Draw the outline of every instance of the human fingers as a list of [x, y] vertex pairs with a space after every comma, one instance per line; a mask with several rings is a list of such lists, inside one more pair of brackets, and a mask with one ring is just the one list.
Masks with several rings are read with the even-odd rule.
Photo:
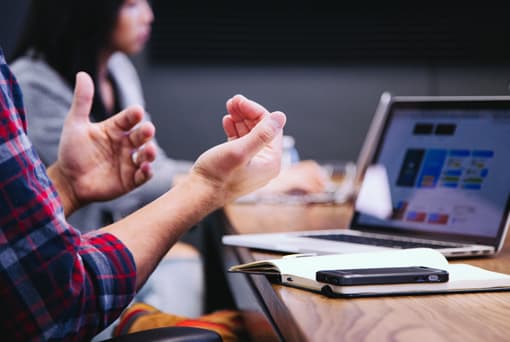
[[109, 128], [121, 131], [122, 132], [127, 132], [131, 130], [138, 124], [142, 121], [145, 113], [144, 109], [141, 106], [135, 105], [129, 107], [118, 113], [113, 116], [105, 121], [105, 125]]
[[235, 98], [239, 99], [240, 95], [236, 95], [236, 97], [232, 98], [227, 103], [227, 110], [229, 111], [232, 122], [238, 137], [246, 135], [251, 129], [246, 125], [245, 119], [242, 118], [241, 112], [238, 107], [238, 101], [234, 100]]
[[[233, 139], [238, 138], [246, 134], [254, 128], [258, 122], [252, 121], [248, 121], [244, 123], [244, 124], [240, 126], [235, 123], [230, 115], [225, 115], [223, 118], [222, 122], [224, 130], [227, 136], [228, 140], [232, 140]], [[241, 131], [244, 134], [240, 134], [238, 130], [237, 126], [239, 126]]]
[[323, 178], [315, 177], [310, 177], [310, 178], [305, 181], [307, 182], [299, 182], [299, 184], [296, 184], [296, 188], [300, 188], [303, 192], [308, 193], [319, 193], [325, 191], [327, 185]]
[[154, 125], [150, 122], [145, 122], [140, 125], [131, 131], [129, 133], [128, 137], [131, 144], [135, 149], [147, 143], [154, 137], [155, 133], [155, 129]]
[[269, 113], [266, 108], [259, 104], [241, 95], [236, 95], [227, 102], [227, 109], [231, 116], [239, 136], [243, 136], [249, 132], [260, 120]]
[[233, 97], [227, 101], [227, 109], [229, 113], [231, 113], [235, 121], [237, 121], [240, 119], [254, 120], [258, 120], [262, 118], [265, 114], [269, 114], [269, 111], [265, 107], [254, 101], [249, 99], [242, 95], [238, 94]]
[[138, 186], [148, 181], [153, 175], [152, 165], [148, 162], [144, 162], [139, 166], [134, 175], [134, 181], [136, 186]]
[[225, 115], [222, 120], [222, 124], [226, 135], [228, 140], [231, 140], [239, 137], [239, 135], [235, 126], [235, 124], [231, 116], [229, 115]]
[[80, 121], [84, 122], [89, 120], [89, 116], [92, 106], [94, 91], [94, 86], [93, 82], [91, 78], [86, 72], [80, 72], [76, 74], [75, 82], [75, 86], [72, 103], [69, 113], [69, 118], [76, 121]]
[[303, 189], [308, 192], [321, 192], [325, 190], [329, 180], [327, 175], [322, 168], [316, 161], [312, 160], [303, 160], [291, 166], [288, 170], [290, 172], [294, 172], [296, 176], [302, 180], [307, 180], [304, 182], [299, 182], [303, 184]]
[[153, 175], [152, 162], [155, 160], [157, 151], [156, 145], [152, 142], [148, 142], [148, 143], [142, 146], [142, 148], [135, 150], [132, 154], [132, 160], [134, 164], [137, 168], [134, 174], [134, 182], [136, 186], [138, 186], [148, 181]]
[[271, 144], [278, 135], [281, 135], [286, 121], [286, 117], [284, 113], [280, 112], [274, 112], [270, 114], [256, 126], [246, 135], [240, 139], [237, 140], [241, 146], [242, 152], [247, 158], [251, 158], [264, 147]]
[[132, 161], [135, 165], [141, 165], [146, 162], [149, 163], [153, 162], [156, 158], [157, 153], [157, 149], [154, 143], [153, 142], [149, 142], [139, 148], [134, 150], [131, 155]]

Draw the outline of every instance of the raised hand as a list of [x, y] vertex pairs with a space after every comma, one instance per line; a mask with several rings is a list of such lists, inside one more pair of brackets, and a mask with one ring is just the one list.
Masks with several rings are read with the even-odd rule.
[[[227, 102], [228, 114], [223, 121], [229, 141], [214, 147], [205, 152], [198, 158], [189, 174], [162, 196], [130, 215], [106, 227], [104, 231], [114, 234], [130, 249], [137, 266], [137, 285], [141, 286], [159, 261], [184, 232], [210, 212], [241, 196], [265, 184], [279, 172], [281, 159], [281, 142], [283, 127], [287, 118], [280, 112], [269, 113], [263, 107], [241, 96], [236, 96]], [[140, 239], [140, 225], [144, 225], [144, 238]]]
[[75, 91], [72, 106], [65, 121], [60, 142], [57, 162], [49, 168], [48, 172], [54, 181], [64, 204], [66, 214], [91, 201], [109, 200], [125, 193], [146, 182], [152, 175], [151, 162], [156, 158], [156, 146], [150, 141], [156, 132], [154, 126], [148, 122], [141, 123], [145, 112], [141, 107], [135, 106], [129, 108], [102, 122], [96, 123], [90, 122], [89, 116], [93, 98], [94, 88], [91, 78], [85, 72], [77, 73]]
[[[294, 165], [290, 168], [284, 170], [273, 179], [265, 186], [258, 189], [261, 193], [286, 193], [296, 191], [307, 193], [311, 193], [324, 191], [327, 180], [319, 165], [315, 162], [310, 160], [301, 162]], [[241, 137], [249, 133], [261, 119], [269, 115], [269, 112], [262, 106], [239, 95], [227, 101], [227, 108], [230, 114], [223, 117], [223, 124], [225, 132], [229, 140]]]
[[237, 95], [227, 102], [228, 115], [223, 118], [223, 126], [229, 141], [207, 151], [198, 158], [191, 172], [191, 176], [196, 177], [216, 189], [215, 198], [220, 206], [256, 189], [264, 185], [279, 173], [281, 160], [281, 140], [286, 118], [282, 112], [269, 113], [264, 107], [240, 95]]

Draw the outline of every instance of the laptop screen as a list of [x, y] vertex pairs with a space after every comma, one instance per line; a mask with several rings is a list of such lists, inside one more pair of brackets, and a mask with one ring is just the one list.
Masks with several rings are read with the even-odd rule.
[[383, 232], [398, 232], [450, 241], [493, 244], [498, 242], [506, 221], [510, 200], [510, 100], [437, 100], [424, 101], [400, 100], [396, 98], [390, 104], [380, 139], [375, 151], [372, 163], [385, 165], [387, 171], [393, 207], [392, 216], [386, 220], [359, 213], [355, 214], [351, 228]]

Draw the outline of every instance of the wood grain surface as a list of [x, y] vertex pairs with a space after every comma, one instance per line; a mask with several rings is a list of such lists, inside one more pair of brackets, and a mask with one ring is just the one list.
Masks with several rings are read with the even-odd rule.
[[[263, 276], [251, 275], [253, 284], [265, 302], [268, 312], [284, 340], [291, 341], [469, 341], [510, 341], [510, 292], [493, 292], [461, 294], [411, 296], [392, 296], [369, 298], [345, 299], [331, 299], [311, 292], [271, 283]], [[347, 228], [353, 209], [349, 206], [315, 205], [232, 205], [224, 209], [236, 233], [247, 233], [294, 230]], [[454, 263], [467, 263], [495, 271], [510, 274], [510, 244], [508, 238], [503, 251], [495, 257], [484, 257], [450, 260]], [[238, 248], [241, 262], [278, 257], [275, 253]]]

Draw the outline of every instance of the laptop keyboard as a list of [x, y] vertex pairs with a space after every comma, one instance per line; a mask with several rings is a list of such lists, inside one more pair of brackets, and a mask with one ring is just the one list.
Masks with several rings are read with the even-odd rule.
[[326, 234], [324, 235], [305, 235], [305, 237], [322, 239], [336, 241], [378, 246], [396, 248], [404, 249], [409, 248], [417, 248], [421, 247], [430, 248], [447, 248], [460, 247], [461, 245], [457, 244], [439, 243], [435, 243], [412, 241], [397, 240], [362, 236], [351, 235], [343, 234]]

